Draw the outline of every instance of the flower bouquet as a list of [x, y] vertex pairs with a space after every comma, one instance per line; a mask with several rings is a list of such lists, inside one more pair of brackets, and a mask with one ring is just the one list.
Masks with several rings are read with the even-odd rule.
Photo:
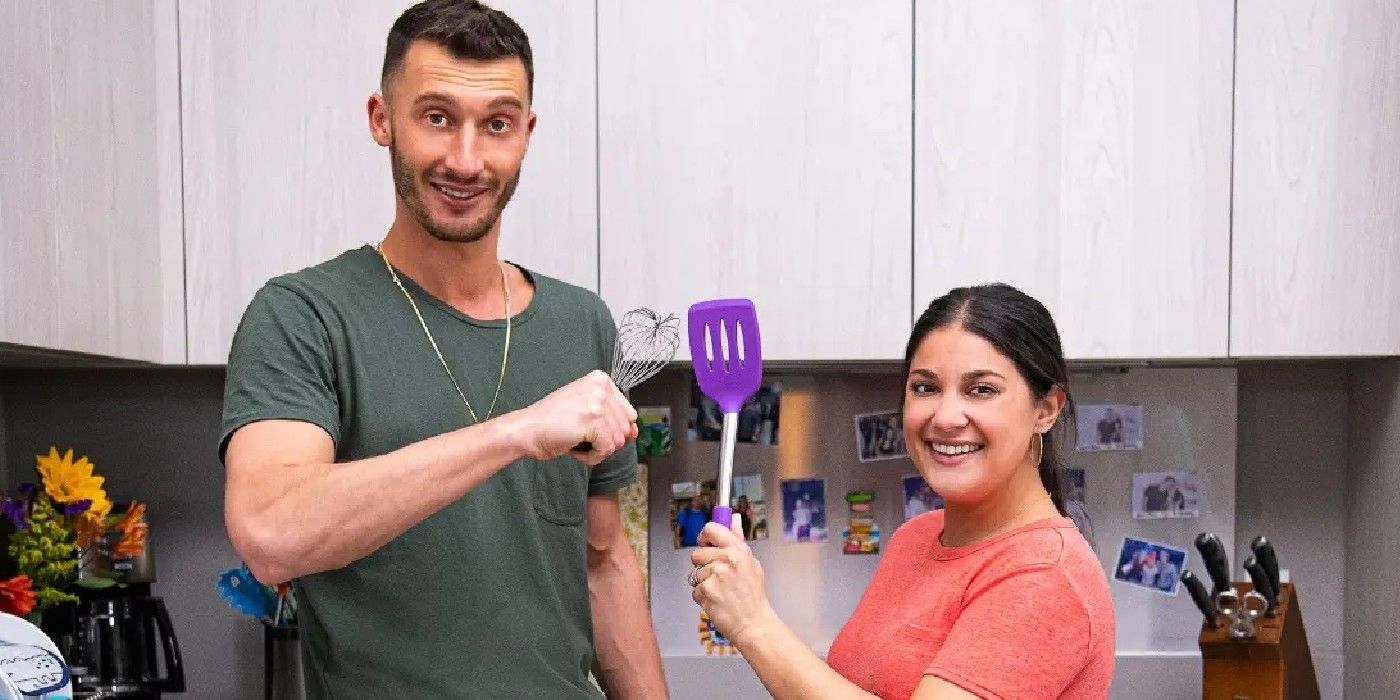
[[49, 454], [35, 456], [40, 481], [21, 484], [16, 493], [0, 496], [0, 507], [5, 513], [0, 519], [8, 557], [0, 567], [0, 611], [24, 617], [35, 615], [57, 604], [78, 602], [74, 591], [79, 587], [95, 589], [116, 585], [121, 577], [114, 569], [114, 563], [144, 555], [148, 532], [144, 504], [133, 501], [125, 511], [117, 514], [103, 487], [104, 477], [94, 475], [94, 464], [84, 456], [75, 461], [71, 448], [60, 456], [57, 447], [51, 447]]

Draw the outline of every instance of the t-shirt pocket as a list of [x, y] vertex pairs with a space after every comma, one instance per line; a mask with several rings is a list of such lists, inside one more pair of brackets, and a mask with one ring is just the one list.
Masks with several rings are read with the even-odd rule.
[[571, 457], [563, 457], [558, 459], [532, 463], [533, 475], [533, 498], [535, 511], [542, 518], [557, 525], [576, 526], [583, 522], [585, 514], [589, 466]]

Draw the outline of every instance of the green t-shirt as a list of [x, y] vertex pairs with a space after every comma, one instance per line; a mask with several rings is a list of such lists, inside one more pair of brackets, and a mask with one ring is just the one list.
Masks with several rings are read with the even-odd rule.
[[[586, 496], [619, 490], [637, 479], [635, 446], [631, 444], [592, 470], [571, 456], [546, 462], [521, 459], [373, 553], [345, 567], [300, 578], [295, 584], [309, 698], [600, 698], [587, 676], [594, 656], [586, 576]], [[313, 267], [273, 279], [256, 294], [237, 328], [228, 362], [220, 455], [234, 430], [257, 419], [298, 419], [322, 426], [334, 441], [337, 462], [376, 456], [468, 424], [472, 421], [402, 292], [395, 285], [377, 251], [366, 245]], [[514, 314], [508, 366], [493, 416], [522, 408], [594, 369], [609, 369], [616, 330], [608, 309], [593, 292], [526, 271], [536, 290], [527, 308]], [[474, 320], [435, 298], [399, 272], [476, 414], [484, 418], [499, 376], [506, 322]], [[435, 489], [434, 483], [406, 482], [401, 489]]]

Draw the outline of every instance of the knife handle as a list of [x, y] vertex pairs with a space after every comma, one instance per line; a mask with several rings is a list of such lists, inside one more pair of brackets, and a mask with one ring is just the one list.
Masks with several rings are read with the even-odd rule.
[[1277, 592], [1273, 588], [1265, 569], [1257, 560], [1256, 556], [1252, 555], [1247, 557], [1243, 565], [1254, 585], [1256, 591], [1264, 597], [1267, 605], [1265, 615], [1272, 617], [1275, 612], [1277, 604]]
[[1188, 569], [1181, 574], [1180, 581], [1187, 589], [1191, 597], [1204, 616], [1206, 626], [1211, 629], [1217, 629], [1219, 625], [1213, 601], [1209, 593], [1202, 582], [1193, 572]]
[[1281, 595], [1280, 571], [1275, 551], [1271, 543], [1263, 536], [1258, 536], [1251, 543], [1250, 547], [1268, 577], [1276, 596]]
[[1203, 532], [1196, 537], [1195, 544], [1203, 559], [1204, 564], [1213, 584], [1212, 595], [1231, 588], [1230, 568], [1228, 561], [1228, 557], [1223, 544], [1217, 535], [1213, 533]]

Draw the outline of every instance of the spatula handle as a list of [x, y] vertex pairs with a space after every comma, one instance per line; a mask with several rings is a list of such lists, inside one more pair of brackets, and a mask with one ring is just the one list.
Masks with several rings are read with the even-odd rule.
[[721, 436], [720, 469], [717, 484], [717, 501], [712, 511], [712, 521], [717, 522], [727, 527], [731, 525], [732, 510], [730, 504], [734, 452], [737, 439], [737, 412], [731, 413], [723, 413]]

